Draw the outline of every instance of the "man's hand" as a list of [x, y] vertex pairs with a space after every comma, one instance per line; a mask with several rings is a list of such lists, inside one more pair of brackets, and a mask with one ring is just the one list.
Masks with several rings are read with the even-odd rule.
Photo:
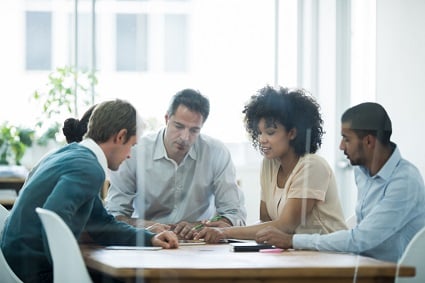
[[184, 221], [181, 222], [175, 225], [173, 232], [181, 239], [192, 239], [195, 231], [193, 228], [198, 223], [191, 223]]
[[178, 239], [175, 233], [170, 231], [164, 231], [154, 236], [151, 241], [153, 246], [159, 246], [165, 249], [179, 248], [178, 247]]
[[270, 226], [269, 226], [257, 232], [255, 240], [259, 243], [264, 243], [271, 244], [275, 246], [280, 248], [287, 249], [292, 248], [292, 241], [293, 235], [285, 233], [274, 227]]

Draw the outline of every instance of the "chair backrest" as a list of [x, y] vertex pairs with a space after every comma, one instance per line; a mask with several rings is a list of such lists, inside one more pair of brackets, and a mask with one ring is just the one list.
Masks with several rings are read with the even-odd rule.
[[4, 256], [0, 248], [0, 274], [1, 282], [4, 283], [23, 283], [10, 267]]
[[425, 247], [425, 227], [418, 232], [416, 234], [412, 239], [406, 248], [402, 256], [398, 262], [398, 266], [402, 265], [405, 266], [414, 266], [416, 269], [416, 273], [415, 277], [399, 277], [397, 273], [395, 283], [421, 283], [425, 282], [425, 253], [424, 255]]
[[[22, 283], [22, 282], [16, 275], [10, 267], [3, 254], [1, 248], [0, 249], [0, 274], [1, 282], [6, 283]], [[6, 220], [9, 214], [9, 211], [2, 205], [0, 205], [0, 239], [1, 239], [5, 223]]]
[[92, 281], [84, 262], [78, 243], [70, 229], [64, 221], [55, 212], [40, 208], [36, 208], [36, 212], [38, 213], [46, 233], [50, 251], [53, 262], [53, 278], [55, 283], [72, 283], [77, 282], [86, 283], [91, 283]]
[[0, 204], [0, 240], [2, 235], [4, 226], [7, 218], [9, 214], [9, 210], [7, 210], [4, 206]]

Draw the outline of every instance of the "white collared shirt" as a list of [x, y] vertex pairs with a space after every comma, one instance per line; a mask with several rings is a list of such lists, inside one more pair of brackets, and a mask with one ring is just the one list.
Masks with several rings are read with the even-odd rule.
[[163, 139], [164, 129], [156, 133], [144, 136], [132, 150], [131, 158], [124, 161], [118, 171], [110, 172], [111, 184], [106, 201], [106, 208], [112, 215], [121, 215], [140, 218], [166, 224], [172, 224], [184, 221], [193, 222], [208, 219], [216, 214], [220, 214], [228, 219], [235, 225], [245, 225], [246, 217], [243, 194], [236, 182], [235, 170], [229, 151], [222, 142], [201, 134], [184, 159], [179, 165], [167, 157]]
[[91, 150], [95, 155], [100, 164], [103, 169], [105, 173], [106, 179], [109, 179], [109, 172], [108, 168], [107, 161], [105, 154], [101, 148], [95, 141], [90, 138], [87, 138], [80, 142], [80, 145], [85, 147]]

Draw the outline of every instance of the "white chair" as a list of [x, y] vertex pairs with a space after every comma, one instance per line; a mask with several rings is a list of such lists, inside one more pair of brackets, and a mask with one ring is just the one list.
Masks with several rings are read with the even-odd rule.
[[53, 262], [53, 278], [55, 283], [73, 283], [77, 282], [82, 283], [93, 283], [84, 262], [78, 243], [70, 229], [66, 224], [55, 212], [40, 208], [35, 208], [40, 218], [45, 230], [49, 247]]
[[[0, 274], [1, 282], [6, 283], [22, 283], [22, 281], [21, 281], [10, 267], [3, 254], [1, 248], [0, 249]], [[6, 220], [9, 214], [9, 211], [2, 205], [0, 205], [0, 239], [1, 239], [5, 223]]]
[[349, 229], [354, 228], [357, 224], [357, 219], [355, 214], [354, 214], [350, 216], [345, 220], [345, 221], [348, 228]]
[[4, 206], [0, 204], [0, 240], [2, 235], [4, 226], [7, 218], [9, 216], [9, 212]]
[[398, 277], [398, 269], [397, 274], [395, 282], [398, 283], [421, 283], [425, 282], [425, 257], [424, 253], [425, 249], [425, 227], [418, 232], [416, 234], [409, 243], [404, 252], [402, 256], [398, 262], [398, 266], [402, 265], [407, 266], [414, 266], [416, 269], [416, 273], [415, 277]]

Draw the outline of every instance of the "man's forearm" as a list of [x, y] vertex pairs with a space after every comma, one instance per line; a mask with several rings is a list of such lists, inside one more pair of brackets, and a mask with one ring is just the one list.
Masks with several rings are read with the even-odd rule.
[[133, 218], [122, 215], [117, 215], [115, 218], [119, 221], [125, 222], [135, 227], [144, 228], [148, 227], [156, 223], [157, 222], [152, 221], [148, 221], [140, 218]]

